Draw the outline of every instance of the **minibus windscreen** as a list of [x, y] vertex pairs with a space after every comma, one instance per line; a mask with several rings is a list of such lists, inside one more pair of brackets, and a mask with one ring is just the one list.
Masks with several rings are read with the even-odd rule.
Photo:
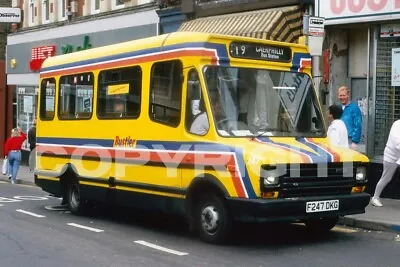
[[217, 131], [221, 136], [242, 137], [267, 136], [290, 137], [325, 137], [326, 133], [320, 109], [311, 78], [306, 73], [247, 68], [208, 66], [203, 70], [210, 103]]

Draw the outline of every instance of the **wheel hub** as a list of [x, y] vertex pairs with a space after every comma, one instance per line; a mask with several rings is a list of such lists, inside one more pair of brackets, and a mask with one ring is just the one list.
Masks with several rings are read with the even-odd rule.
[[219, 216], [220, 216], [216, 208], [212, 206], [207, 206], [207, 207], [203, 209], [201, 216], [201, 221], [203, 228], [204, 229], [208, 232], [210, 233], [214, 233], [218, 227], [219, 220]]

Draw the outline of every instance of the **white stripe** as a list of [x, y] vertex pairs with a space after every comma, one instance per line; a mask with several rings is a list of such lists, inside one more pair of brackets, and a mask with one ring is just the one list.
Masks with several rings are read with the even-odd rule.
[[22, 213], [35, 217], [39, 218], [43, 218], [47, 216], [37, 214], [30, 212], [20, 209], [19, 209], [15, 211]]
[[0, 204], [0, 207], [4, 205]]
[[80, 228], [95, 232], [99, 233], [100, 232], [104, 232], [104, 230], [99, 229], [85, 226], [73, 223], [67, 223], [67, 225], [74, 227]]
[[151, 248], [165, 252], [177, 255], [180, 256], [184, 256], [189, 254], [185, 252], [182, 252], [170, 249], [153, 244], [142, 240], [137, 240], [139, 241], [134, 241], [134, 242]]
[[332, 154], [327, 150], [316, 143], [312, 142], [311, 142], [306, 138], [304, 138], [307, 143], [311, 144], [316, 146], [327, 153], [329, 156], [330, 154], [331, 160], [331, 162], [334, 162], [334, 158], [333, 154]]
[[[149, 53], [141, 55], [127, 57], [121, 58], [105, 61], [103, 61], [87, 64], [64, 68], [55, 69], [46, 71], [42, 71], [41, 74], [45, 74], [55, 72], [62, 71], [71, 70], [79, 68], [89, 67], [98, 65], [107, 64], [124, 60], [129, 60], [152, 56], [155, 55], [162, 55], [171, 53], [175, 52], [184, 51], [201, 50], [213, 52], [215, 57], [216, 57], [218, 62], [219, 60], [217, 53], [215, 49], [211, 49], [200, 47], [189, 47], [187, 48], [182, 48], [169, 50], [165, 51]], [[78, 64], [79, 62], [80, 61], [76, 62], [72, 62]]]
[[310, 161], [310, 163], [311, 163], [315, 162], [313, 160], [309, 155], [302, 152], [298, 150], [294, 149], [293, 150], [289, 144], [289, 147], [281, 146], [278, 144], [267, 142], [265, 142], [257, 138], [254, 140], [256, 140], [261, 143], [274, 146], [280, 148], [287, 149], [291, 151], [296, 151], [294, 152], [299, 153], [307, 157]]

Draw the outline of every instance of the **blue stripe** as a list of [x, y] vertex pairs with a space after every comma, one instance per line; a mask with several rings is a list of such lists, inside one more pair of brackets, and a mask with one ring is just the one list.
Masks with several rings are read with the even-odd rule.
[[256, 199], [257, 197], [255, 193], [254, 189], [251, 183], [248, 172], [247, 167], [244, 160], [243, 149], [236, 149], [235, 152], [236, 157], [238, 165], [238, 167], [242, 176], [242, 180], [245, 188], [247, 192], [249, 200], [250, 199]]
[[292, 64], [291, 71], [296, 72], [298, 72], [301, 67], [301, 59], [311, 59], [311, 58], [310, 54], [306, 53], [294, 53], [293, 59], [292, 60]]
[[326, 159], [325, 163], [326, 162], [333, 162], [334, 160], [332, 155], [328, 153], [324, 150], [322, 149], [317, 145], [309, 142], [304, 138], [299, 138], [298, 141], [303, 144], [309, 147], [315, 151], [324, 159]]
[[229, 64], [229, 59], [227, 50], [225, 45], [221, 44], [210, 43], [204, 42], [192, 42], [190, 43], [185, 43], [167, 46], [161, 47], [152, 48], [128, 52], [120, 54], [101, 57], [74, 62], [50, 67], [42, 68], [41, 72], [51, 71], [55, 71], [61, 69], [73, 67], [78, 67], [78, 66], [91, 64], [100, 63], [113, 60], [121, 60], [130, 57], [138, 56], [153, 53], [172, 50], [182, 48], [203, 48], [214, 49], [217, 51], [217, 55], [221, 64]]
[[85, 145], [96, 145], [106, 147], [113, 147], [114, 140], [106, 139], [93, 139], [73, 138], [68, 138], [48, 137], [37, 137], [37, 143], [49, 144], [66, 145], [82, 146]]

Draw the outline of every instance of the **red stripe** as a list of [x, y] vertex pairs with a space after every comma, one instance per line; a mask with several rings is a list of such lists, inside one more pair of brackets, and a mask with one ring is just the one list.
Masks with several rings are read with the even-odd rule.
[[153, 55], [149, 55], [136, 58], [126, 59], [122, 59], [114, 62], [104, 63], [89, 66], [85, 66], [72, 69], [62, 70], [58, 70], [42, 73], [39, 77], [43, 78], [51, 76], [65, 75], [68, 74], [79, 73], [97, 70], [104, 69], [119, 67], [126, 65], [138, 64], [153, 61], [165, 60], [167, 59], [185, 57], [193, 56], [204, 57], [211, 57], [212, 64], [216, 64], [217, 62], [214, 51], [202, 50], [184, 50], [180, 51], [174, 51], [166, 53], [162, 53]]
[[36, 148], [39, 153], [52, 153], [56, 155], [82, 156], [101, 157], [105, 159], [132, 159], [147, 162], [153, 162], [166, 164], [170, 163], [178, 165], [183, 163], [195, 166], [196, 165], [223, 167], [230, 173], [237, 195], [244, 198], [246, 195], [237, 168], [236, 162], [233, 155], [229, 154], [218, 154], [196, 153], [187, 152], [182, 156], [176, 155], [183, 153], [178, 153], [166, 151], [135, 151], [112, 149], [96, 149], [96, 147], [74, 147], [54, 146], [50, 146], [38, 144]]
[[235, 189], [238, 196], [238, 197], [245, 198], [246, 196], [244, 189], [241, 183], [240, 177], [238, 172], [236, 166], [227, 166], [228, 171], [230, 172]]
[[316, 145], [320, 146], [326, 150], [330, 153], [332, 154], [333, 158], [333, 162], [338, 162], [342, 161], [340, 159], [340, 154], [336, 152], [330, 148], [326, 145], [325, 144], [317, 143], [314, 138], [307, 138], [307, 140]]

